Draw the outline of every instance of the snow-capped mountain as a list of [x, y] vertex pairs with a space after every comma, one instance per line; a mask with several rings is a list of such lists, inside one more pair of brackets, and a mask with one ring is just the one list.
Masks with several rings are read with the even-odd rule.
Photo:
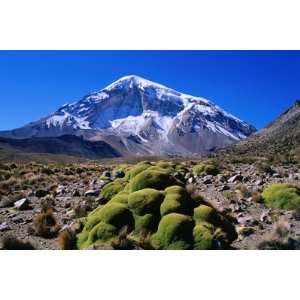
[[103, 140], [115, 148], [124, 155], [149, 155], [172, 154], [196, 154], [209, 152], [245, 138], [255, 131], [254, 127], [228, 113], [208, 100], [202, 98], [184, 94], [159, 84], [150, 81], [137, 76], [132, 75], [123, 77], [100, 91], [87, 95], [77, 102], [64, 105], [51, 115], [36, 122], [31, 123], [21, 128], [10, 131], [0, 132], [0, 136], [13, 138], [48, 137], [60, 136], [68, 134], [81, 136], [85, 139], [94, 141]]

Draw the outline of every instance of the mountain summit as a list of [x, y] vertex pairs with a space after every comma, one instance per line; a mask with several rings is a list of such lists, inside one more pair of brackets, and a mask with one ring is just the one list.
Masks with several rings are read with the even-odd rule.
[[254, 127], [228, 113], [208, 100], [181, 93], [162, 85], [134, 75], [130, 75], [121, 78], [98, 92], [87, 95], [77, 102], [63, 105], [54, 113], [36, 122], [31, 123], [21, 128], [4, 132], [0, 132], [0, 136], [8, 138], [55, 137], [65, 135], [75, 135], [91, 141], [104, 141], [123, 155], [153, 155], [176, 154], [182, 155], [197, 154], [204, 154], [245, 138], [256, 131]]

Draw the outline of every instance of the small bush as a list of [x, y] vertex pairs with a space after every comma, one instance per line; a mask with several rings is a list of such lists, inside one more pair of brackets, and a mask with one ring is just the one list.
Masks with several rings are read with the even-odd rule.
[[300, 189], [297, 187], [290, 184], [284, 183], [276, 183], [271, 185], [264, 190], [262, 194], [263, 199], [266, 205], [273, 208], [285, 209], [289, 210], [298, 209], [300, 208]]
[[248, 186], [243, 185], [239, 185], [237, 188], [237, 189], [241, 195], [242, 197], [247, 198], [251, 196], [251, 192], [250, 191], [247, 187]]
[[59, 248], [62, 250], [72, 250], [76, 249], [76, 234], [72, 230], [67, 228], [59, 233], [57, 241], [58, 243]]
[[159, 190], [163, 190], [168, 187], [174, 185], [182, 185], [182, 184], [169, 174], [165, 172], [157, 171], [154, 170], [150, 171], [147, 170], [142, 172], [133, 178], [130, 183], [129, 188], [130, 192], [133, 192], [147, 188], [150, 188]]
[[191, 249], [193, 244], [193, 235], [192, 235], [194, 223], [191, 217], [180, 214], [174, 213], [170, 213], [162, 218], [157, 231], [151, 238], [151, 242], [155, 249], [174, 250], [178, 250]]
[[252, 196], [252, 201], [256, 203], [262, 203], [263, 201], [263, 200], [261, 192], [257, 191], [255, 191], [253, 192], [251, 198]]
[[201, 175], [205, 173], [209, 175], [216, 175], [220, 172], [219, 171], [216, 165], [211, 164], [207, 164], [203, 163], [198, 165], [197, 165], [193, 167], [193, 173], [196, 177], [197, 176]]
[[256, 167], [259, 172], [269, 174], [273, 174], [274, 172], [270, 163], [266, 162], [265, 162], [260, 161], [256, 163]]
[[102, 196], [103, 196], [106, 201], [108, 201], [114, 197], [117, 194], [123, 190], [127, 183], [127, 181], [122, 178], [119, 178], [114, 181], [106, 185], [105, 185], [100, 194]]
[[15, 237], [10, 235], [9, 235], [2, 237], [2, 250], [35, 250], [34, 246], [29, 242], [27, 241], [22, 241]]
[[113, 240], [111, 244], [114, 249], [119, 250], [129, 250], [133, 249], [134, 245], [133, 245], [132, 241], [127, 238], [128, 232], [128, 228], [129, 227], [125, 226], [120, 230], [119, 234], [116, 239]]
[[33, 220], [33, 226], [34, 234], [45, 238], [51, 238], [55, 236], [58, 233], [60, 226], [59, 226], [55, 217], [53, 214], [53, 209], [49, 209], [45, 212], [41, 212], [41, 213], [36, 215]]

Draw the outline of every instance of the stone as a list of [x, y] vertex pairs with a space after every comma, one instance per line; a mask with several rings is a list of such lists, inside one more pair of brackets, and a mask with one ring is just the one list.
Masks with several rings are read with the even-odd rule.
[[238, 181], [242, 181], [243, 180], [243, 176], [239, 174], [237, 174], [228, 179], [228, 183], [234, 183]]
[[95, 201], [98, 205], [102, 205], [106, 203], [106, 201], [104, 197], [102, 196], [100, 196], [96, 198]]
[[98, 196], [100, 192], [100, 189], [93, 189], [86, 191], [85, 194], [86, 197], [91, 196]]
[[231, 188], [227, 185], [222, 185], [219, 190], [219, 191], [223, 192], [221, 191], [226, 191], [230, 189]]
[[90, 185], [93, 185], [97, 183], [97, 179], [93, 179], [90, 183]]
[[15, 202], [14, 204], [14, 208], [18, 209], [19, 210], [25, 210], [29, 208], [29, 204], [30, 204], [29, 200], [26, 198], [22, 198], [24, 199], [21, 199]]
[[74, 197], [80, 197], [81, 195], [79, 191], [77, 190], [75, 190], [72, 195]]
[[216, 177], [216, 181], [219, 182], [226, 182], [226, 177], [224, 175], [220, 174], [219, 173]]
[[256, 225], [257, 225], [257, 220], [256, 220], [252, 217], [248, 216], [244, 216], [242, 217], [238, 217], [237, 220], [239, 224], [247, 226]]
[[185, 174], [184, 179], [188, 180], [190, 178], [193, 176], [192, 173], [189, 172]]
[[194, 179], [195, 178], [191, 177], [186, 181], [190, 184], [193, 183]]
[[264, 184], [264, 181], [261, 179], [257, 179], [259, 180], [256, 180], [254, 184], [258, 186], [260, 186]]
[[65, 186], [58, 186], [55, 192], [57, 193], [55, 194], [64, 194], [66, 191], [64, 187]]
[[9, 225], [5, 222], [4, 222], [0, 224], [0, 232], [6, 231], [11, 229]]
[[22, 217], [16, 216], [17, 217], [13, 217], [12, 220], [11, 218], [12, 222], [16, 223], [20, 223], [24, 222], [24, 219]]
[[265, 211], [261, 214], [259, 219], [260, 219], [261, 222], [264, 222], [270, 224], [272, 221], [270, 215], [269, 216], [270, 210], [266, 210], [268, 211]]
[[39, 198], [45, 197], [45, 196], [49, 194], [49, 192], [45, 190], [39, 189], [41, 190], [37, 190], [35, 193], [35, 196]]
[[249, 236], [255, 232], [255, 229], [252, 227], [242, 226], [244, 227], [241, 227], [238, 229], [238, 233], [240, 236], [245, 237]]
[[124, 172], [119, 170], [116, 170], [112, 172], [111, 175], [111, 179], [114, 180], [117, 178], [121, 178], [125, 176], [125, 173]]
[[106, 177], [110, 178], [111, 177], [111, 173], [109, 171], [105, 171], [102, 173], [102, 177]]
[[203, 183], [206, 184], [212, 184], [212, 177], [214, 176], [210, 175], [208, 175], [203, 178]]

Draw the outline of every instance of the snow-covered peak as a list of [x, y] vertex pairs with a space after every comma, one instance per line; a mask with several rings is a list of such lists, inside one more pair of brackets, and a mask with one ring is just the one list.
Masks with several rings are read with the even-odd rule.
[[115, 89], [126, 88], [132, 88], [134, 87], [142, 89], [152, 87], [150, 88], [157, 89], [168, 89], [169, 91], [169, 88], [165, 86], [146, 79], [136, 75], [129, 75], [122, 77], [105, 88], [102, 90], [107, 90], [107, 91]]
[[[48, 136], [57, 136], [67, 134], [78, 134], [86, 136], [91, 139], [107, 136], [121, 139], [120, 144], [130, 152], [144, 151], [155, 154], [164, 153], [202, 153], [225, 146], [230, 143], [235, 142], [246, 137], [255, 131], [254, 127], [237, 118], [205, 98], [192, 96], [135, 75], [129, 75], [121, 78], [99, 91], [92, 93], [75, 102], [61, 106], [57, 111], [49, 116], [12, 132], [13, 137]], [[134, 145], [132, 149], [130, 145]]]

